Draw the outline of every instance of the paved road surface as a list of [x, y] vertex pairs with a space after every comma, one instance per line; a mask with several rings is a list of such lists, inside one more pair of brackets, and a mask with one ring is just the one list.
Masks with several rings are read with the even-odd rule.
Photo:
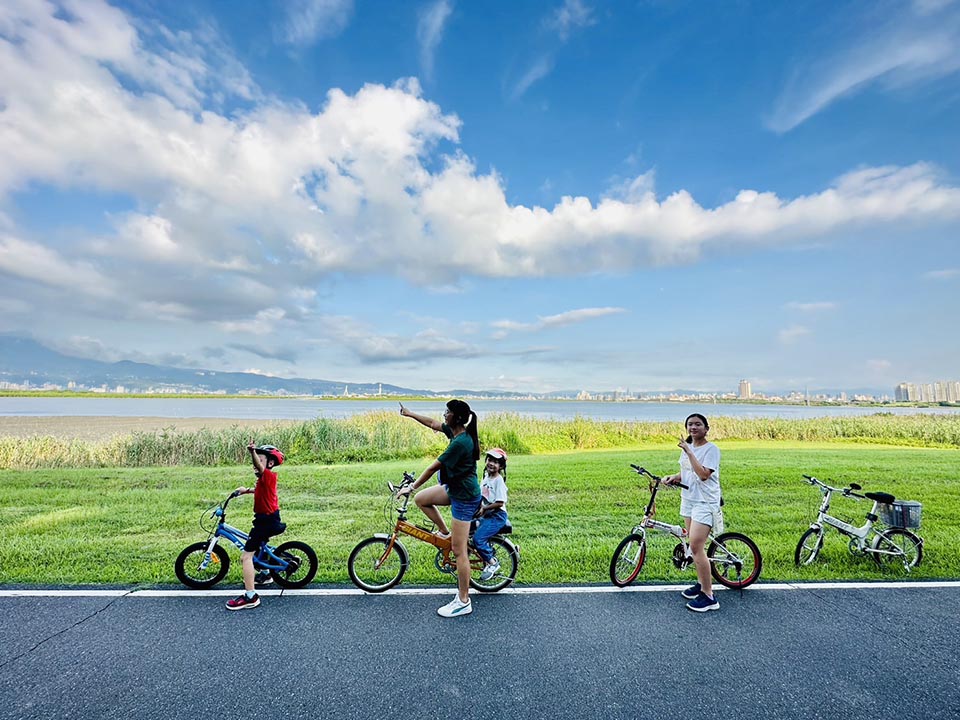
[[761, 590], [721, 594], [722, 611], [701, 616], [685, 610], [677, 593], [504, 594], [476, 597], [473, 615], [446, 621], [434, 614], [448, 595], [304, 596], [267, 597], [259, 609], [228, 614], [222, 597], [0, 597], [0, 718], [207, 718], [296, 720], [300, 718], [603, 718], [732, 718], [960, 719], [960, 587], [907, 589]]

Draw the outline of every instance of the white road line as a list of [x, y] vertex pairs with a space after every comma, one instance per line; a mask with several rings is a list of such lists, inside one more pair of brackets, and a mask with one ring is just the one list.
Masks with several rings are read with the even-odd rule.
[[[166, 590], [148, 589], [139, 590], [133, 589], [104, 590], [90, 589], [46, 590], [0, 590], [0, 598], [25, 597], [119, 597], [125, 595], [132, 598], [235, 596], [241, 592], [240, 588], [207, 590], [171, 589]], [[759, 583], [751, 586], [747, 591], [859, 590], [955, 588], [960, 588], [960, 581], [896, 581], [892, 582], [820, 582], [798, 583]], [[498, 594], [531, 595], [674, 592], [684, 589], [687, 585], [641, 585], [619, 588], [612, 586], [574, 586], [530, 587], [518, 586], [505, 589]], [[368, 594], [356, 588], [306, 588], [283, 591], [286, 596], [355, 596]], [[386, 592], [390, 595], [448, 595], [456, 589], [452, 586], [446, 587], [399, 587]], [[258, 590], [263, 596], [277, 596], [282, 592], [278, 589]], [[717, 584], [716, 590], [727, 590]]]

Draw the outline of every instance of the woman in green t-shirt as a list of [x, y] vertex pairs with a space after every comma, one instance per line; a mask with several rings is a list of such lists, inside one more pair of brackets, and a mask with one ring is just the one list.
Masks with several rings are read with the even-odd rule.
[[[475, 466], [480, 457], [476, 415], [466, 402], [454, 399], [447, 403], [443, 422], [412, 412], [400, 404], [400, 413], [437, 432], [443, 432], [450, 440], [446, 449], [418, 478], [413, 484], [401, 490], [400, 494], [407, 494], [421, 486], [439, 471], [439, 484], [418, 492], [414, 499], [419, 508], [438, 528], [437, 533], [442, 537], [451, 537], [452, 550], [457, 561], [458, 595], [449, 603], [438, 610], [438, 614], [445, 617], [469, 614], [473, 610], [469, 595], [470, 566], [467, 551], [467, 543], [470, 524], [481, 503], [481, 493]], [[453, 518], [449, 531], [438, 509], [437, 505], [450, 505]]]

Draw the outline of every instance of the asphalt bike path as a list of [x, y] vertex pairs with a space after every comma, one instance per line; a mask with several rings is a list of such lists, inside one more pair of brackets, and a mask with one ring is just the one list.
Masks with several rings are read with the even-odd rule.
[[261, 608], [228, 613], [222, 605], [231, 591], [39, 596], [0, 592], [0, 718], [246, 718], [295, 720], [299, 718], [688, 718], [692, 717], [865, 719], [960, 718], [960, 622], [960, 583], [893, 585], [763, 586], [719, 593], [721, 611], [698, 615], [686, 610], [676, 588], [639, 587], [634, 593], [608, 588], [520, 589], [492, 595], [475, 594], [473, 615], [443, 620], [434, 611], [454, 595], [451, 588], [366, 595], [350, 592], [264, 594]]

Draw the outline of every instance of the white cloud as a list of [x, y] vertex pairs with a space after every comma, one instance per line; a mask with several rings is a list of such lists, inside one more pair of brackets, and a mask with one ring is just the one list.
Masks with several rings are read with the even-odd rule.
[[806, 327], [798, 325], [794, 325], [787, 328], [783, 329], [778, 333], [778, 337], [781, 344], [788, 345], [794, 344], [796, 342], [800, 339], [810, 334], [811, 331]]
[[109, 279], [86, 261], [72, 261], [53, 250], [42, 245], [26, 241], [10, 235], [0, 235], [0, 273], [10, 276], [31, 281], [45, 286], [73, 291], [95, 297], [110, 297], [112, 285]]
[[553, 12], [545, 21], [545, 25], [549, 28], [556, 31], [562, 41], [566, 41], [574, 31], [595, 24], [592, 14], [592, 9], [580, 0], [565, 0], [564, 4]]
[[437, 0], [422, 10], [419, 16], [417, 28], [417, 38], [420, 45], [420, 62], [425, 78], [432, 79], [434, 70], [434, 56], [442, 38], [445, 25], [452, 12], [452, 4], [450, 0]]
[[[752, 247], [836, 239], [851, 228], [960, 218], [960, 189], [945, 182], [933, 166], [862, 168], [839, 178], [831, 187], [793, 199], [746, 189], [726, 204], [704, 208], [684, 189], [658, 199], [652, 171], [626, 182], [596, 203], [587, 197], [565, 197], [552, 207], [509, 203], [499, 174], [478, 172], [472, 160], [456, 150], [461, 121], [424, 98], [416, 80], [364, 86], [351, 95], [334, 88], [320, 110], [257, 96], [246, 111], [223, 114], [209, 108], [216, 104], [213, 65], [201, 61], [188, 40], [152, 46], [119, 10], [92, 0], [61, 17], [52, 5], [3, 3], [0, 12], [0, 202], [16, 203], [16, 192], [46, 186], [100, 190], [126, 197], [137, 210], [112, 217], [116, 232], [57, 238], [57, 248], [18, 238], [13, 227], [0, 236], [0, 268], [24, 282], [82, 292], [101, 301], [103, 315], [156, 312], [169, 321], [219, 322], [224, 332], [241, 332], [275, 312], [293, 324], [316, 312], [314, 288], [336, 274], [394, 275], [442, 291], [457, 291], [466, 278], [570, 276], [695, 261], [705, 252], [741, 252]], [[351, 340], [371, 357], [413, 357], [415, 347], [399, 338], [368, 342], [353, 334]], [[474, 348], [450, 346], [454, 353], [474, 353]]]
[[287, 0], [282, 4], [285, 8], [285, 16], [277, 31], [281, 40], [295, 46], [306, 46], [319, 39], [338, 36], [348, 25], [353, 9], [353, 0]]
[[553, 10], [541, 22], [542, 28], [557, 36], [546, 43], [547, 49], [541, 49], [513, 84], [509, 94], [512, 99], [517, 99], [524, 95], [528, 89], [551, 73], [555, 66], [557, 53], [575, 31], [595, 24], [592, 15], [592, 9], [579, 0], [565, 0], [562, 6]]
[[385, 335], [376, 333], [364, 323], [353, 318], [340, 316], [328, 316], [320, 319], [329, 340], [351, 351], [363, 362], [371, 364], [415, 362], [419, 363], [430, 362], [443, 358], [465, 359], [487, 355], [490, 351], [454, 338], [447, 337], [434, 330], [425, 330], [413, 335]]
[[498, 331], [493, 334], [494, 339], [501, 339], [513, 332], [537, 332], [549, 328], [561, 327], [615, 314], [626, 312], [625, 308], [613, 307], [599, 307], [595, 308], [585, 308], [563, 312], [555, 315], [539, 317], [535, 322], [521, 322], [507, 319], [494, 321], [489, 324]]
[[837, 304], [830, 301], [808, 302], [798, 302], [794, 301], [786, 304], [787, 309], [808, 313], [809, 312], [821, 312], [836, 309]]
[[553, 70], [554, 62], [552, 54], [547, 54], [536, 58], [530, 66], [514, 85], [510, 94], [511, 98], [516, 99], [524, 95], [529, 88], [537, 82], [547, 76]]
[[949, 280], [960, 276], [960, 269], [956, 268], [948, 268], [945, 269], [930, 271], [924, 273], [922, 277], [929, 280]]
[[787, 132], [838, 100], [874, 85], [893, 90], [944, 77], [960, 71], [960, 14], [956, 4], [930, 0], [902, 9], [877, 28], [874, 18], [865, 20], [862, 34], [847, 41], [840, 51], [821, 53], [796, 68], [793, 76], [781, 93], [767, 122], [768, 127], [776, 132]]

